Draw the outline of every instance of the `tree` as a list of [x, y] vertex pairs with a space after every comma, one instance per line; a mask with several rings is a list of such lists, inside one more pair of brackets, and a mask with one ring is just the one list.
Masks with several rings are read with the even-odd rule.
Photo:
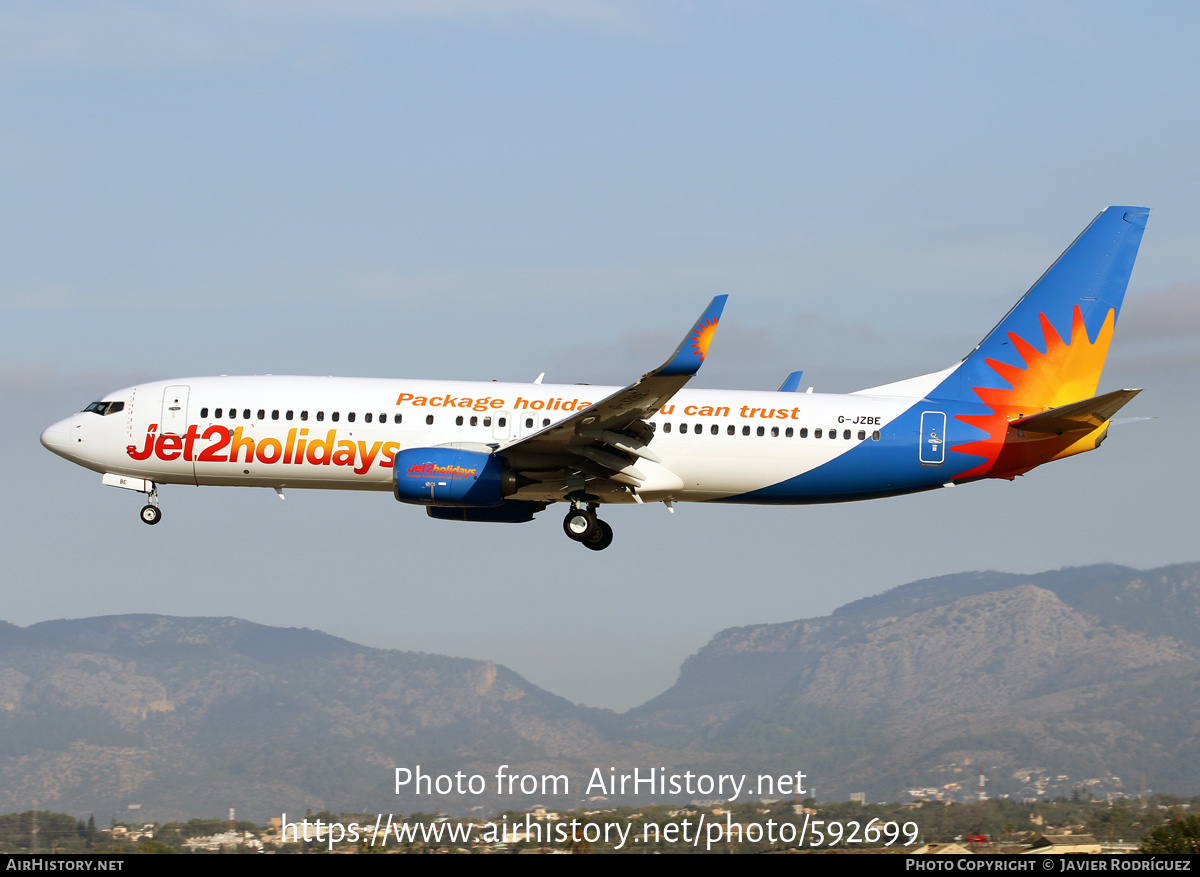
[[1147, 836], [1142, 839], [1140, 851], [1144, 853], [1176, 853], [1191, 854], [1200, 853], [1200, 816], [1187, 816], [1173, 820], [1171, 824], [1156, 828]]
[[156, 855], [165, 854], [176, 854], [180, 851], [160, 841], [144, 839], [138, 843], [137, 850], [138, 854], [152, 854]]

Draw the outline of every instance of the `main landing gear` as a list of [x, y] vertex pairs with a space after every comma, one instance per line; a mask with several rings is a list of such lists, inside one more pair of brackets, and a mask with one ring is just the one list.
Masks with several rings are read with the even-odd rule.
[[589, 504], [585, 507], [574, 502], [563, 521], [564, 531], [569, 538], [582, 544], [590, 550], [599, 551], [609, 547], [613, 540], [613, 531], [611, 526], [597, 517], [595, 504]]

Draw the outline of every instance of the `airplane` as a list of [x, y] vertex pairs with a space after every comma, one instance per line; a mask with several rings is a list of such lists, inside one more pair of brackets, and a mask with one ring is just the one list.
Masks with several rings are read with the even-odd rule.
[[1148, 216], [1146, 208], [1113, 206], [1101, 212], [985, 338], [962, 361], [941, 371], [841, 395], [799, 392], [800, 372], [793, 373], [776, 392], [685, 389], [706, 358], [728, 296], [716, 296], [665, 363], [624, 387], [516, 383], [280, 376], [218, 376], [152, 382], [110, 393], [42, 432], [41, 443], [55, 454], [102, 474], [102, 483], [148, 495], [140, 517], [148, 525], [161, 521], [157, 487], [166, 484], [272, 487], [282, 499], [288, 488], [391, 490], [398, 501], [422, 506], [436, 520], [525, 523], [554, 503], [565, 503], [564, 533], [590, 550], [603, 550], [613, 542], [613, 529], [596, 514], [602, 504], [705, 502], [789, 505], [863, 500], [919, 492], [991, 478], [1013, 479], [1042, 464], [1095, 449], [1105, 440], [1112, 417], [1141, 390], [1125, 389], [1095, 394]]

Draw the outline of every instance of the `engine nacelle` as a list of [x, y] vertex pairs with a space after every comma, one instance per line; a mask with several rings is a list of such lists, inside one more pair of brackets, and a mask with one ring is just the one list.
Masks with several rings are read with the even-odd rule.
[[503, 459], [491, 454], [449, 447], [406, 449], [395, 454], [393, 465], [394, 493], [399, 501], [430, 506], [490, 507], [500, 505], [505, 497], [516, 490], [516, 477], [510, 470], [506, 470]]

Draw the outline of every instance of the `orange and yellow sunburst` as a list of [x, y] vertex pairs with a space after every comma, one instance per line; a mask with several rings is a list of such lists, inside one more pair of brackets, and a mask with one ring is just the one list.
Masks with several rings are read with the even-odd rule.
[[1113, 334], [1117, 312], [1110, 309], [1094, 341], [1089, 339], [1080, 308], [1077, 304], [1074, 309], [1070, 342], [1064, 342], [1044, 313], [1039, 314], [1046, 350], [1045, 354], [1012, 332], [1009, 338], [1025, 365], [1013, 365], [989, 358], [985, 361], [995, 373], [1010, 384], [1010, 388], [974, 387], [975, 394], [993, 413], [982, 415], [957, 415], [958, 420], [985, 431], [988, 438], [952, 447], [956, 451], [986, 458], [985, 462], [963, 473], [960, 478], [985, 477], [1012, 477], [1051, 459], [1080, 436], [1018, 435], [1009, 430], [1009, 421], [1094, 396]]
[[698, 324], [693, 330], [692, 347], [700, 362], [704, 361], [718, 325], [718, 320], [711, 318]]

